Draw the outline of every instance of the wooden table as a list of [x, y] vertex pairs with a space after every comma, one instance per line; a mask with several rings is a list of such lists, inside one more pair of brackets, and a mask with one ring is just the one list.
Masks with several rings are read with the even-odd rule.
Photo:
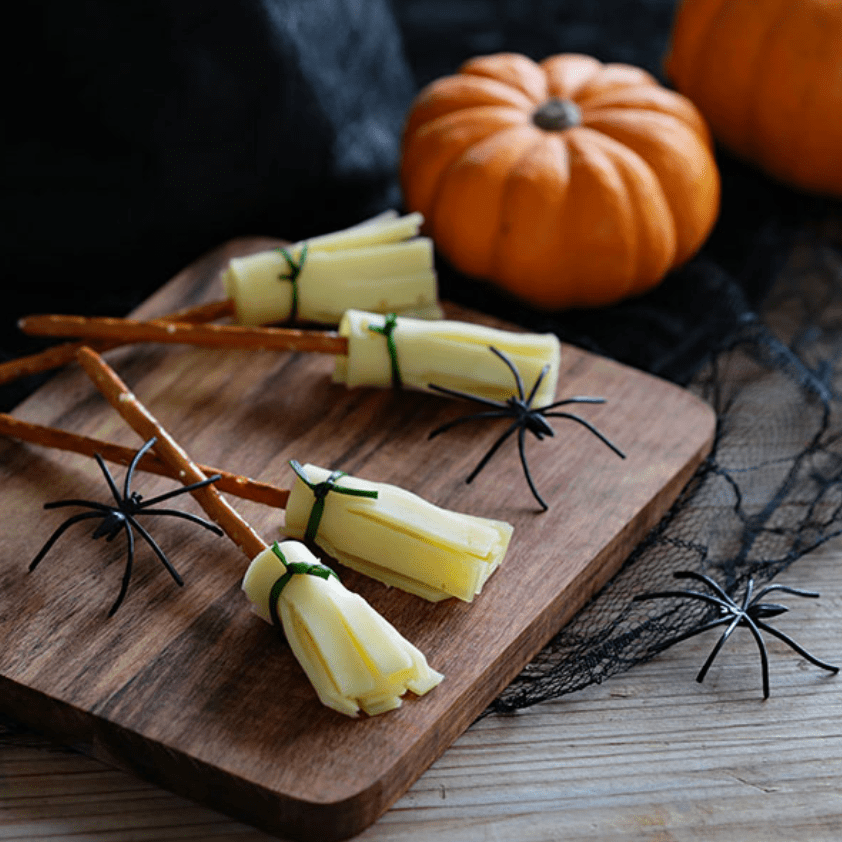
[[[731, 638], [702, 686], [693, 680], [715, 639], [714, 632], [674, 647], [655, 660], [591, 688], [512, 716], [491, 716], [474, 724], [379, 821], [356, 838], [362, 842], [447, 842], [601, 840], [692, 840], [740, 842], [801, 839], [817, 842], [842, 839], [842, 680], [811, 666], [775, 640], [769, 640], [772, 694], [768, 702], [761, 699], [759, 661], [751, 636], [742, 632]], [[110, 840], [117, 842], [174, 842], [178, 840], [267, 840], [271, 837], [7, 723], [0, 724], [0, 840]], [[821, 658], [842, 662], [842, 543], [834, 543], [799, 561], [775, 581], [820, 591], [819, 601], [783, 597], [792, 610], [773, 622]]]

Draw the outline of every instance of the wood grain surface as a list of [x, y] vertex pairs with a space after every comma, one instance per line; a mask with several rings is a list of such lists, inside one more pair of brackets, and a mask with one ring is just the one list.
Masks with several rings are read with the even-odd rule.
[[[447, 676], [440, 688], [384, 716], [354, 721], [321, 707], [298, 666], [273, 630], [249, 613], [239, 583], [247, 561], [232, 544], [181, 522], [161, 521], [154, 533], [188, 583], [178, 589], [156, 559], [140, 550], [126, 603], [112, 619], [105, 618], [122, 576], [124, 545], [89, 541], [83, 526], [66, 535], [32, 574], [25, 573], [29, 560], [66, 513], [43, 512], [42, 503], [68, 497], [106, 499], [102, 479], [93, 461], [14, 442], [0, 443], [3, 531], [0, 541], [0, 711], [69, 745], [272, 833], [328, 840], [355, 835], [381, 815], [472, 721], [554, 632], [605, 582], [674, 498], [711, 444], [714, 422], [710, 409], [689, 393], [637, 371], [565, 346], [558, 395], [597, 394], [609, 402], [581, 411], [628, 454], [622, 461], [578, 425], [556, 423], [555, 438], [529, 444], [534, 477], [552, 509], [541, 514], [527, 490], [514, 447], [502, 451], [470, 487], [461, 481], [501, 431], [494, 425], [462, 425], [430, 443], [425, 433], [468, 410], [456, 401], [420, 393], [346, 389], [330, 383], [331, 360], [323, 355], [214, 350], [138, 345], [110, 351], [107, 358], [133, 390], [197, 460], [282, 485], [290, 482], [290, 457], [405, 487], [446, 508], [511, 521], [516, 531], [506, 560], [474, 603], [429, 603], [340, 569], [344, 583], [370, 601]], [[140, 444], [79, 371], [67, 368], [15, 412], [18, 416], [118, 442]], [[210, 254], [179, 275], [135, 315], [146, 318], [220, 296], [220, 271], [231, 256], [269, 247], [275, 240], [237, 240]], [[236, 505], [267, 540], [278, 536], [284, 514], [254, 503]], [[145, 497], [173, 487], [165, 478], [139, 474], [134, 485]]]

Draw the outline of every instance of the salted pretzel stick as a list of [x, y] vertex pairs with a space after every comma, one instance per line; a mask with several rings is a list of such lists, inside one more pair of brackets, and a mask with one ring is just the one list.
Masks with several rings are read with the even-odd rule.
[[[0, 413], [0, 435], [50, 448], [91, 456], [98, 453], [102, 458], [114, 463], [128, 466], [136, 454], [135, 450], [108, 442], [58, 429], [21, 420], [4, 413]], [[217, 488], [240, 498], [282, 509], [286, 507], [290, 492], [262, 482], [213, 467], [198, 465], [199, 469], [206, 475], [218, 474], [220, 478], [215, 484]], [[150, 450], [141, 459], [136, 467], [147, 472], [172, 478], [172, 471]]]
[[[0, 364], [0, 385], [28, 376], [63, 366], [75, 359], [77, 351], [85, 342], [69, 342], [49, 348], [41, 352], [17, 358]], [[152, 321], [157, 322], [176, 321], [189, 324], [209, 322], [233, 314], [233, 307], [229, 301], [217, 301], [178, 311]], [[124, 339], [104, 339], [95, 343], [86, 343], [101, 352], [126, 344]]]
[[[206, 480], [205, 474], [143, 405], [98, 353], [84, 346], [77, 353], [77, 359], [101, 393], [133, 429], [145, 440], [156, 437], [155, 452], [184, 485]], [[263, 540], [213, 485], [206, 485], [191, 492], [204, 510], [242, 551], [250, 560], [268, 548]]]
[[348, 339], [330, 331], [307, 331], [289, 328], [251, 327], [236, 325], [194, 325], [183, 322], [150, 322], [128, 319], [48, 314], [23, 317], [17, 324], [27, 334], [35, 335], [129, 342], [155, 342], [171, 344], [187, 344], [203, 347], [235, 349], [257, 349], [285, 351], [317, 352], [335, 355], [347, 355]]

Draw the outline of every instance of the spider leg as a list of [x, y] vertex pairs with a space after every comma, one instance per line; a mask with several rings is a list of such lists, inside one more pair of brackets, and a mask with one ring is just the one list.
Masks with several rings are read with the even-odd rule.
[[491, 399], [456, 390], [430, 383], [427, 387], [432, 390], [452, 397], [456, 397], [475, 402], [490, 407], [501, 408], [505, 407], [505, 404]]
[[127, 469], [124, 481], [124, 488], [123, 497], [127, 498], [130, 496], [131, 482], [134, 472], [138, 463], [143, 456], [157, 441], [157, 437], [152, 437], [144, 443], [140, 449], [136, 452]]
[[702, 683], [714, 661], [716, 657], [732, 633], [742, 621], [742, 616], [738, 615], [732, 619], [730, 624], [721, 636], [710, 653], [697, 675], [696, 680], [698, 683]]
[[209, 530], [220, 536], [224, 535], [223, 530], [213, 523], [192, 513], [178, 510], [162, 509], [146, 510], [142, 509], [134, 515], [140, 514], [147, 515], [163, 515], [179, 517], [188, 520]]
[[501, 359], [509, 369], [514, 377], [519, 397], [521, 401], [525, 400], [525, 393], [523, 381], [517, 368], [511, 360], [502, 352], [493, 346], [489, 346], [489, 350]]
[[522, 426], [518, 432], [518, 444], [520, 459], [527, 482], [533, 495], [543, 510], [547, 511], [549, 507], [539, 493], [532, 479], [525, 453], [525, 447], [524, 443], [526, 428]]
[[43, 509], [51, 509], [69, 506], [81, 506], [90, 508], [107, 513], [112, 511], [114, 507], [94, 501], [78, 499], [69, 499], [67, 500], [53, 501], [44, 504]]
[[749, 607], [748, 614], [756, 621], [762, 618], [768, 618], [775, 617], [788, 612], [789, 608], [785, 605], [774, 603], [758, 603], [755, 599]]
[[127, 557], [119, 593], [115, 601], [112, 605], [108, 612], [108, 617], [113, 616], [122, 603], [126, 595], [133, 569], [134, 551], [135, 547], [134, 536], [128, 522], [124, 520], [123, 525], [125, 529], [127, 538]]
[[600, 397], [580, 396], [573, 396], [535, 409], [535, 411], [543, 413], [561, 406], [573, 403], [602, 404], [606, 403], [606, 399]]
[[691, 629], [676, 636], [663, 643], [656, 645], [654, 649], [655, 652], [661, 652], [671, 647], [676, 644], [692, 638], [712, 629], [730, 622], [731, 617], [722, 617], [711, 621], [699, 627]]
[[819, 593], [802, 590], [780, 584], [772, 584], [762, 589], [755, 597], [755, 603], [772, 591], [778, 591], [789, 594], [810, 598], [819, 598]]
[[222, 477], [219, 473], [205, 479], [188, 485], [177, 488], [152, 498], [143, 500], [138, 506], [138, 511], [163, 501], [211, 484]]
[[619, 456], [626, 459], [625, 454], [592, 424], [585, 419], [572, 413], [562, 412], [547, 412], [543, 415], [550, 417], [557, 417], [564, 418], [575, 421], [585, 427], [605, 444]]
[[101, 456], [95, 452], [94, 457], [101, 470], [103, 475], [114, 498], [119, 506], [122, 502], [122, 498], [112, 475]]
[[804, 658], [815, 665], [821, 668], [835, 673], [839, 672], [839, 667], [822, 661], [811, 654], [787, 635], [779, 630], [765, 623], [761, 620], [755, 619], [754, 622], [760, 628], [776, 637], [782, 641]]
[[743, 613], [747, 613], [748, 609], [752, 602], [752, 598], [754, 587], [754, 580], [750, 577], [747, 582], [743, 597], [741, 608]]
[[527, 406], [530, 406], [536, 395], [540, 385], [550, 368], [549, 364], [544, 365], [536, 378], [535, 382], [526, 400]]
[[768, 655], [764, 641], [759, 629], [755, 622], [750, 616], [744, 614], [741, 618], [742, 624], [747, 626], [754, 637], [760, 654], [761, 660], [763, 687], [763, 698], [768, 700], [770, 693]]
[[130, 524], [137, 529], [139, 533], [149, 545], [175, 581], [179, 586], [183, 586], [183, 580], [169, 561], [163, 551], [150, 534], [137, 520], [134, 516], [128, 515], [127, 519]]
[[428, 440], [452, 428], [461, 423], [473, 420], [491, 418], [496, 418], [511, 417], [511, 413], [504, 409], [494, 411], [489, 411], [477, 413], [460, 417], [444, 424], [430, 432], [428, 436]]
[[30, 564], [29, 569], [30, 573], [37, 566], [64, 532], [72, 525], [83, 520], [94, 518], [102, 517], [102, 513], [99, 510], [80, 513], [70, 517], [59, 526], [48, 539]]
[[673, 574], [675, 579], [693, 579], [706, 584], [728, 605], [732, 607], [737, 607], [735, 602], [717, 582], [707, 575], [690, 570], [678, 571]]
[[489, 449], [466, 479], [465, 482], [469, 484], [472, 482], [501, 446], [508, 438], [520, 425], [519, 420], [511, 424], [507, 429]]
[[670, 590], [666, 591], [653, 592], [636, 595], [632, 601], [640, 601], [655, 598], [695, 598], [717, 606], [722, 609], [731, 613], [734, 607], [731, 603], [719, 597], [695, 591], [677, 590]]

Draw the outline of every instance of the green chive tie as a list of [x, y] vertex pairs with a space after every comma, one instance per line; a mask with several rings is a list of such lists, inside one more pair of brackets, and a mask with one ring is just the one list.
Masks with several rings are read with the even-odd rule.
[[339, 470], [333, 471], [323, 482], [317, 483], [311, 482], [306, 476], [301, 465], [295, 460], [290, 460], [289, 464], [297, 475], [312, 492], [314, 496], [314, 502], [310, 513], [304, 538], [306, 542], [311, 541], [315, 538], [324, 510], [327, 495], [331, 491], [351, 496], [364, 497], [374, 499], [378, 498], [378, 491], [358, 489], [337, 486], [335, 481], [348, 474]]
[[291, 311], [289, 321], [292, 322], [296, 321], [298, 310], [298, 278], [304, 266], [307, 257], [308, 249], [306, 241], [302, 247], [298, 262], [295, 261], [290, 251], [283, 247], [278, 247], [278, 250], [286, 260], [289, 268], [289, 273], [279, 275], [279, 280], [287, 280], [291, 282], [292, 286], [292, 300]]
[[321, 563], [293, 562], [288, 562], [280, 548], [277, 541], [274, 541], [271, 548], [273, 552], [282, 562], [287, 570], [275, 582], [270, 590], [269, 599], [269, 611], [272, 622], [277, 628], [282, 629], [282, 624], [278, 614], [277, 605], [280, 594], [294, 575], [312, 575], [326, 580], [331, 576], [338, 578], [337, 574], [332, 569]]
[[397, 349], [393, 334], [397, 324], [397, 317], [395, 313], [390, 313], [385, 317], [385, 321], [383, 327], [379, 327], [374, 325], [369, 325], [368, 329], [373, 332], [381, 334], [385, 337], [387, 345], [387, 349], [390, 359], [392, 384], [394, 388], [398, 389], [402, 388], [402, 378], [399, 367]]

